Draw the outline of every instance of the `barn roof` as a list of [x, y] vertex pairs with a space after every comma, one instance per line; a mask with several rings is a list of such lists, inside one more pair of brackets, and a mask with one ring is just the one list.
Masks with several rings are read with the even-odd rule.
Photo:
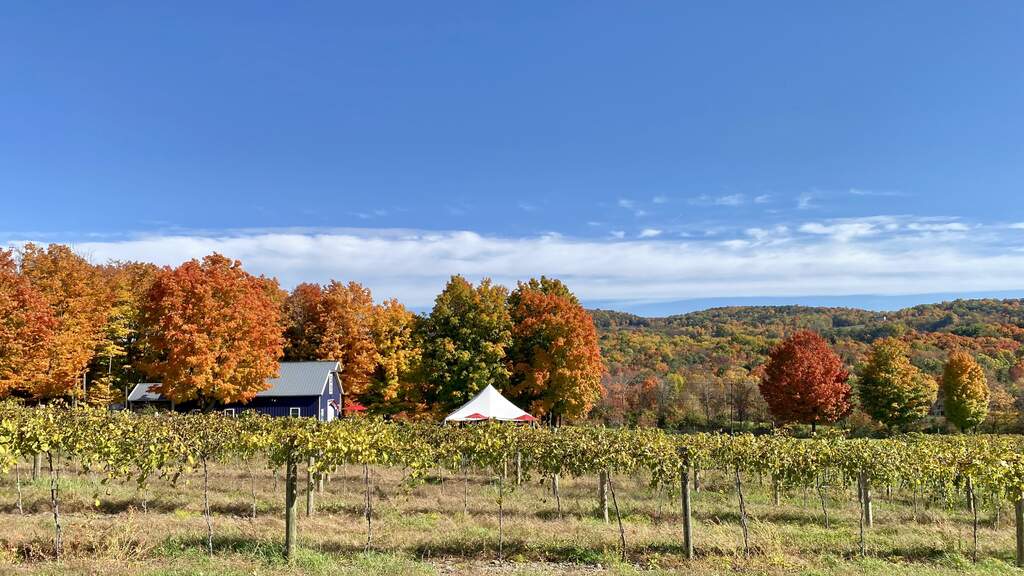
[[[336, 361], [305, 361], [301, 362], [280, 362], [278, 377], [267, 380], [271, 387], [266, 390], [257, 393], [256, 397], [313, 396], [322, 394], [329, 378], [333, 378], [340, 391], [342, 384], [337, 374], [340, 364]], [[128, 402], [148, 402], [159, 401], [163, 399], [160, 394], [149, 391], [159, 383], [140, 383], [135, 386], [128, 397]]]

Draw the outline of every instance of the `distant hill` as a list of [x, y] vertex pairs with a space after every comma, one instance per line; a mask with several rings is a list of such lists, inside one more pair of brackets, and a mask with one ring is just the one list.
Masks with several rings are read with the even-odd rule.
[[667, 400], [671, 391], [665, 391], [665, 382], [672, 381], [692, 403], [697, 394], [706, 417], [711, 415], [709, 387], [717, 389], [719, 405], [735, 401], [737, 381], [756, 391], [757, 373], [772, 347], [787, 335], [802, 329], [812, 329], [828, 339], [854, 373], [874, 340], [890, 336], [902, 338], [911, 344], [913, 362], [932, 375], [939, 376], [949, 350], [960, 348], [973, 352], [985, 369], [992, 386], [1024, 402], [1024, 299], [972, 299], [921, 305], [890, 312], [881, 312], [850, 308], [793, 306], [741, 306], [723, 307], [664, 317], [645, 317], [609, 310], [590, 310], [599, 334], [608, 373], [604, 383], [610, 395], [602, 409], [612, 412], [635, 409], [643, 388], [652, 389], [651, 378], [659, 382], [658, 403], [682, 403], [686, 398]]

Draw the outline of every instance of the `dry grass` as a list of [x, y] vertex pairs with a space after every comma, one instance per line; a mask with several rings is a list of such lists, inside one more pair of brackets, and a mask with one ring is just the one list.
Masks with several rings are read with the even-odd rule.
[[915, 508], [907, 501], [876, 496], [875, 527], [868, 532], [868, 558], [859, 555], [857, 504], [852, 488], [830, 496], [831, 529], [825, 530], [815, 494], [791, 490], [777, 509], [755, 477], [746, 479], [752, 554], [744, 556], [735, 494], [729, 479], [709, 473], [694, 503], [697, 560], [682, 560], [677, 499], [647, 487], [645, 478], [616, 478], [616, 489], [625, 526], [628, 562], [619, 559], [617, 526], [598, 517], [595, 479], [562, 479], [562, 519], [546, 485], [533, 478], [505, 497], [505, 562], [496, 562], [498, 542], [497, 491], [487, 478], [474, 474], [468, 484], [468, 514], [464, 515], [464, 480], [448, 476], [415, 486], [404, 485], [400, 470], [375, 469], [373, 549], [365, 552], [366, 526], [362, 513], [363, 484], [360, 468], [340, 470], [317, 497], [317, 514], [300, 522], [301, 554], [291, 566], [281, 559], [283, 484], [268, 470], [257, 471], [258, 518], [250, 519], [250, 480], [243, 465], [219, 465], [213, 469], [211, 504], [214, 513], [215, 557], [207, 557], [200, 477], [181, 480], [176, 487], [157, 479], [140, 492], [133, 484], [104, 486], [96, 475], [68, 472], [63, 482], [65, 558], [60, 564], [49, 560], [53, 552], [48, 480], [22, 483], [24, 515], [18, 512], [14, 473], [0, 480], [0, 574], [358, 574], [436, 574], [459, 573], [537, 574], [729, 573], [762, 574], [1024, 574], [1013, 567], [1014, 534], [1008, 509], [995, 527], [990, 509], [982, 512], [980, 563], [971, 563], [971, 524], [967, 513], [954, 507]]

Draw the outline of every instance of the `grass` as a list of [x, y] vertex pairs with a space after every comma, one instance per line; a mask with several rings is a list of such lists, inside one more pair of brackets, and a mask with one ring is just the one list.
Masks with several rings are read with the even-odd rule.
[[282, 575], [289, 574], [552, 574], [631, 574], [882, 575], [1024, 574], [1013, 566], [1014, 534], [1010, 510], [1004, 507], [999, 523], [993, 522], [993, 509], [981, 510], [980, 562], [972, 562], [971, 519], [960, 503], [913, 506], [908, 495], [894, 492], [892, 499], [876, 494], [875, 526], [867, 532], [867, 557], [859, 555], [858, 504], [852, 486], [829, 494], [831, 528], [825, 529], [817, 496], [799, 489], [786, 492], [781, 507], [773, 506], [769, 491], [754, 478], [744, 479], [750, 517], [751, 555], [744, 555], [735, 494], [730, 477], [706, 472], [701, 492], [694, 495], [696, 560], [686, 561], [681, 556], [678, 497], [648, 487], [646, 478], [616, 478], [616, 490], [626, 532], [627, 560], [621, 560], [615, 514], [607, 525], [597, 510], [596, 478], [561, 479], [562, 515], [560, 519], [548, 484], [534, 477], [505, 496], [504, 562], [498, 562], [497, 491], [485, 475], [471, 475], [468, 485], [468, 514], [463, 514], [464, 479], [444, 476], [410, 487], [398, 469], [374, 469], [374, 542], [367, 552], [361, 468], [340, 469], [316, 497], [317, 513], [300, 519], [300, 548], [295, 561], [287, 564], [281, 556], [283, 480], [267, 470], [257, 470], [257, 519], [251, 519], [250, 481], [243, 465], [223, 464], [213, 467], [211, 481], [215, 555], [206, 555], [201, 485], [196, 477], [180, 480], [176, 486], [157, 479], [140, 491], [134, 484], [103, 484], [97, 474], [66, 470], [61, 485], [65, 553], [63, 561], [54, 563], [48, 480], [27, 481], [21, 465], [24, 515], [18, 512], [14, 473], [0, 479], [0, 574], [140, 574], [163, 575], [208, 574]]

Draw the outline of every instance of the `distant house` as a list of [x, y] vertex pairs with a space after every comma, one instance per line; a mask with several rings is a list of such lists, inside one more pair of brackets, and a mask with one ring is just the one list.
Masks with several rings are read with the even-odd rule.
[[[279, 377], [266, 380], [271, 388], [260, 392], [248, 403], [231, 403], [222, 405], [218, 409], [229, 415], [235, 415], [246, 410], [253, 410], [275, 417], [314, 417], [321, 421], [329, 421], [341, 416], [344, 394], [339, 372], [340, 366], [337, 361], [308, 361], [304, 362], [280, 362]], [[128, 407], [134, 411], [148, 407], [188, 411], [197, 408], [192, 402], [176, 405], [152, 390], [158, 383], [139, 383], [128, 395]]]

